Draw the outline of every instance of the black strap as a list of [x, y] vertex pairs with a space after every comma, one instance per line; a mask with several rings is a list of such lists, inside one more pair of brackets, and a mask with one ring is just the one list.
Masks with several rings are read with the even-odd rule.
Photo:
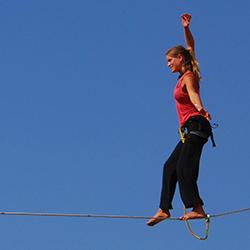
[[211, 131], [210, 137], [212, 142], [212, 146], [215, 147], [216, 147], [216, 144], [214, 138], [213, 132]]
[[191, 117], [186, 123], [184, 126], [184, 130], [186, 128], [188, 128], [189, 123], [193, 121], [197, 121], [198, 122], [198, 126], [197, 130], [193, 131], [189, 131], [190, 134], [194, 134], [201, 137], [205, 139], [211, 138], [212, 146], [215, 147], [216, 147], [216, 142], [215, 144], [214, 136], [212, 130], [214, 128], [209, 122], [211, 130], [209, 134], [203, 132], [202, 130], [202, 126], [200, 122], [200, 117]]

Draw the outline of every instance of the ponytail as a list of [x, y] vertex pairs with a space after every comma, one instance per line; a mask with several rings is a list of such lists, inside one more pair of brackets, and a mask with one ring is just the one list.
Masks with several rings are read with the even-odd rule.
[[185, 50], [189, 53], [190, 57], [190, 62], [192, 70], [191, 70], [196, 76], [197, 74], [197, 76], [199, 80], [201, 79], [201, 75], [200, 73], [198, 60], [196, 58], [194, 52], [187, 49]]

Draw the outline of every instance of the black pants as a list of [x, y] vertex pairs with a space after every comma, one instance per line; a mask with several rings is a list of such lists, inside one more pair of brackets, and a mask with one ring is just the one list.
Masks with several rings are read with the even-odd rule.
[[178, 181], [181, 197], [183, 202], [186, 208], [190, 208], [196, 205], [204, 205], [204, 204], [199, 194], [197, 183], [199, 172], [199, 164], [202, 151], [204, 145], [207, 141], [207, 139], [194, 134], [190, 131], [199, 131], [209, 135], [211, 130], [210, 123], [204, 118], [200, 116], [196, 116], [188, 120], [186, 124], [187, 132], [186, 138], [184, 144], [180, 141], [164, 165], [161, 197], [160, 204], [160, 208], [166, 211], [173, 208], [172, 203], [176, 187]]

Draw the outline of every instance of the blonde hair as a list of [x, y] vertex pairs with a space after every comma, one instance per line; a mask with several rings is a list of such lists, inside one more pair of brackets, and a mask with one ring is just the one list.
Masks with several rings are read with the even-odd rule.
[[200, 81], [201, 77], [201, 76], [199, 68], [199, 64], [193, 52], [187, 49], [180, 45], [169, 49], [166, 53], [166, 55], [168, 55], [172, 57], [177, 57], [180, 55], [182, 55], [184, 58], [184, 64], [185, 68], [193, 72], [197, 76]]

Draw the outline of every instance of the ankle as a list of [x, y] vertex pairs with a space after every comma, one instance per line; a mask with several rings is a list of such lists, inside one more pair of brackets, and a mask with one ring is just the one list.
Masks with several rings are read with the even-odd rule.
[[167, 215], [171, 215], [170, 214], [169, 210], [165, 210], [160, 208], [159, 211], [159, 212]]
[[204, 213], [204, 210], [202, 205], [200, 204], [198, 204], [193, 207], [193, 211], [197, 212]]

